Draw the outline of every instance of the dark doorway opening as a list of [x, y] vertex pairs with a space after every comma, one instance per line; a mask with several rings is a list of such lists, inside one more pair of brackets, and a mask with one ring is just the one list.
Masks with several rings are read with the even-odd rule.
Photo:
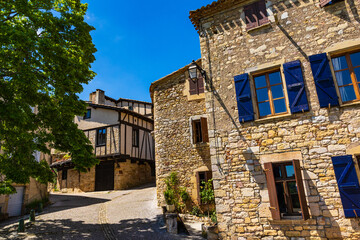
[[98, 165], [96, 166], [95, 183], [95, 191], [99, 191], [114, 190], [114, 161], [103, 161]]

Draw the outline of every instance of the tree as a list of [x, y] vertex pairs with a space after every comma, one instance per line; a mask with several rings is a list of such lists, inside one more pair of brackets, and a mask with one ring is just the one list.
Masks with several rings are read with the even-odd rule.
[[95, 59], [94, 54], [96, 50], [89, 32], [95, 29], [84, 21], [87, 8], [87, 4], [82, 4], [80, 0], [0, 0], [0, 7], [0, 141], [1, 145], [0, 162], [0, 173], [3, 177], [0, 181], [0, 193], [8, 193], [15, 190], [8, 185], [13, 182], [20, 183], [28, 183], [31, 176], [43, 183], [51, 181], [53, 175], [46, 161], [36, 162], [33, 154], [35, 150], [48, 153], [50, 148], [69, 153], [76, 169], [83, 172], [97, 163], [90, 142], [73, 121], [75, 115], [84, 115], [86, 107], [86, 103], [80, 100], [77, 94], [83, 91], [82, 84], [87, 84], [95, 75], [90, 65]]

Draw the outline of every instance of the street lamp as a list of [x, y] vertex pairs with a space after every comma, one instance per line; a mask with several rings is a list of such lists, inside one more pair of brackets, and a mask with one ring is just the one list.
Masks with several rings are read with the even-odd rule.
[[199, 67], [194, 60], [190, 66], [189, 65], [188, 71], [190, 79], [194, 81], [195, 79], [196, 81], [198, 77], [198, 73]]

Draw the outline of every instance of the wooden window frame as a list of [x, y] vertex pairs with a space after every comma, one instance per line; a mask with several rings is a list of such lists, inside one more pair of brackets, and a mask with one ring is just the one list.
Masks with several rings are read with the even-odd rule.
[[197, 186], [196, 184], [197, 196], [197, 200], [199, 205], [203, 205], [204, 203], [201, 202], [200, 189], [202, 185], [202, 182], [200, 182], [200, 173], [203, 173], [205, 177], [205, 182], [208, 182], [211, 178], [212, 180], [212, 171], [199, 171], [197, 172], [196, 173], [196, 182]]
[[[280, 67], [278, 68], [277, 68], [252, 74], [252, 83], [254, 91], [254, 97], [256, 108], [256, 113], [258, 117], [258, 119], [262, 119], [270, 117], [288, 115], [290, 112], [288, 104], [287, 92], [286, 87], [284, 84], [284, 78]], [[279, 113], [275, 113], [274, 100], [280, 100], [278, 99], [283, 99], [285, 100], [286, 112]], [[265, 102], [270, 102], [270, 106], [271, 114], [269, 115], [264, 116], [260, 116], [260, 112], [259, 103], [263, 103]], [[282, 87], [284, 96], [280, 98], [273, 99], [272, 96], [271, 87], [273, 86], [277, 86], [279, 85], [283, 86]], [[258, 102], [257, 94], [257, 90], [261, 89], [265, 89], [263, 88], [267, 88], [268, 92], [268, 96], [269, 100], [260, 102]], [[281, 83], [270, 85], [269, 74], [274, 73], [279, 71], [281, 79]], [[255, 78], [264, 75], [265, 75], [266, 83], [266, 87], [263, 87], [257, 88], [255, 82]]]
[[[320, 0], [320, 7], [324, 7], [332, 5], [338, 2], [345, 1], [343, 0]], [[331, 3], [331, 4], [328, 3], [332, 2]]]
[[202, 117], [198, 119], [193, 119], [191, 123], [192, 123], [192, 128], [193, 144], [205, 143], [209, 142], [208, 131], [207, 122], [207, 118], [203, 117]]
[[[107, 133], [107, 129], [105, 128], [99, 128], [101, 129], [97, 129], [96, 132], [96, 147], [100, 146], [104, 146], [106, 145]], [[105, 130], [105, 133], [101, 135], [105, 136], [102, 138], [98, 135], [100, 135], [100, 131], [103, 131], [101, 130]], [[102, 139], [103, 139], [104, 142], [99, 142], [101, 138]]]
[[[360, 82], [360, 79], [356, 79], [356, 77], [354, 69], [360, 68], [360, 66], [354, 67], [351, 61], [350, 55], [354, 53], [360, 52], [360, 49], [359, 49], [351, 51], [345, 52], [330, 55], [330, 63], [331, 69], [333, 76], [334, 82], [341, 104], [348, 104], [360, 102], [360, 90], [359, 86]], [[352, 84], [355, 93], [356, 99], [344, 102], [341, 95], [340, 88], [342, 87], [351, 86]], [[337, 81], [336, 74], [338, 72], [346, 71], [347, 70], [350, 72], [351, 84], [347, 84], [345, 85], [339, 86]], [[348, 67], [348, 68], [343, 69], [339, 70], [335, 70], [334, 65], [333, 67], [332, 59], [339, 57], [345, 56]]]
[[[261, 0], [256, 2], [255, 2], [245, 6], [244, 9], [245, 18], [246, 27], [246, 31], [257, 28], [266, 24], [270, 22], [266, 8], [266, 2], [265, 0]], [[252, 11], [252, 17], [256, 20], [255, 22], [251, 22], [249, 18], [249, 15]], [[261, 14], [261, 10], [259, 10], [263, 7], [264, 7], [265, 13]], [[261, 19], [259, 19], [259, 15], [261, 15], [264, 17]], [[246, 22], [247, 20], [248, 22], [247, 24]], [[265, 15], [266, 13], [266, 17]]]
[[140, 133], [138, 128], [133, 128], [132, 131], [132, 146], [135, 147], [139, 147], [139, 133]]
[[[87, 109], [87, 111], [84, 116], [83, 119], [85, 120], [86, 119], [90, 119], [91, 117], [91, 109]], [[89, 117], [88, 115], [89, 112]]]
[[[272, 216], [273, 220], [288, 219], [286, 218], [282, 218], [281, 216], [277, 194], [276, 185], [276, 181], [274, 174], [274, 166], [281, 164], [284, 164], [284, 166], [292, 164], [294, 168], [295, 178], [291, 178], [291, 181], [296, 181], [297, 188], [299, 199], [301, 210], [302, 218], [305, 220], [309, 219], [309, 213], [308, 206], [306, 200], [303, 182], [300, 165], [300, 160], [293, 160], [291, 161], [278, 162], [272, 163], [273, 162], [268, 162], [264, 164], [264, 171], [265, 171], [268, 190], [270, 203], [270, 209]], [[286, 205], [287, 209], [290, 206]], [[287, 193], [284, 188], [285, 194]]]

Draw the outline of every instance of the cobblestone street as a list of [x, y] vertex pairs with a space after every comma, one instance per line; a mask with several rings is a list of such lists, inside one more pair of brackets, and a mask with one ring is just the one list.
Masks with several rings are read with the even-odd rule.
[[148, 185], [143, 187], [131, 190], [74, 194], [51, 194], [50, 200], [53, 204], [45, 209], [43, 213], [36, 218], [36, 223], [26, 229], [26, 233], [17, 234], [13, 226], [12, 231], [4, 232], [5, 226], [0, 224], [0, 239], [160, 239], [198, 239], [194, 237], [177, 235], [171, 235], [167, 233], [163, 222], [161, 209], [156, 206], [156, 193], [155, 186]]

